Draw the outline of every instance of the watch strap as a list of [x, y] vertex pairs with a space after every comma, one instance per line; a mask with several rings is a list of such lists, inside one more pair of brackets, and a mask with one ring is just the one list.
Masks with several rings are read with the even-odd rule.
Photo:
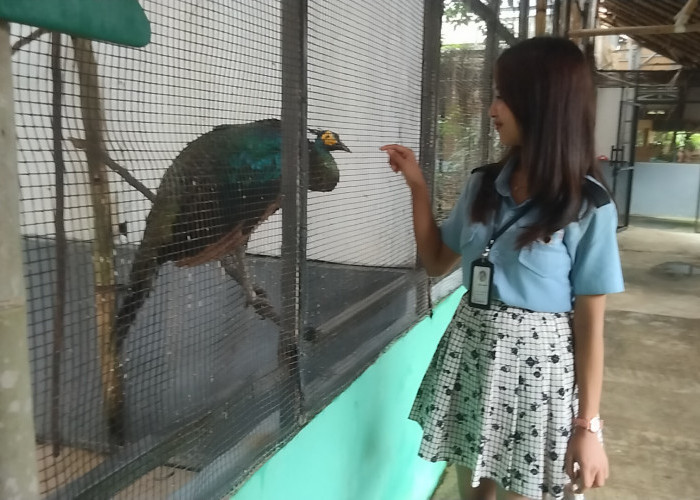
[[[603, 419], [602, 421], [598, 415], [590, 419], [578, 418], [574, 418], [573, 425], [595, 433], [602, 429], [603, 425]], [[597, 429], [592, 428], [597, 426]]]

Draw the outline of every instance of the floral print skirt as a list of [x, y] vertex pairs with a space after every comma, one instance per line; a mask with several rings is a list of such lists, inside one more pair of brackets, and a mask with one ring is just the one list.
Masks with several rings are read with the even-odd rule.
[[564, 458], [577, 405], [577, 393], [574, 380], [573, 342], [570, 313], [539, 313], [497, 303], [485, 310], [469, 307], [466, 293], [440, 343], [418, 391], [409, 417], [421, 425], [424, 432], [418, 455], [430, 461], [447, 461], [465, 466], [473, 472], [472, 485], [477, 487], [482, 477], [492, 479], [509, 491], [534, 499], [541, 499], [545, 494], [557, 500], [563, 498], [565, 485], [569, 480], [564, 471]]

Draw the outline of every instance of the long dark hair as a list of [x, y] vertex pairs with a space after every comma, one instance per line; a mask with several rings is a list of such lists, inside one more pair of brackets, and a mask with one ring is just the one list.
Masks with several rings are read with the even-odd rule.
[[519, 43], [505, 50], [497, 60], [495, 68], [495, 83], [501, 98], [512, 112], [521, 130], [521, 146], [512, 148], [500, 162], [486, 167], [483, 181], [472, 208], [472, 221], [485, 223], [492, 217], [499, 204], [499, 198], [493, 182], [507, 159], [514, 157], [527, 172], [530, 197], [539, 209], [539, 219], [519, 236], [518, 245], [522, 247], [540, 239], [547, 239], [550, 235], [578, 218], [584, 201], [590, 197], [584, 188], [586, 175], [602, 180], [594, 149], [595, 101], [591, 70], [583, 54], [574, 43], [566, 39], [550, 37], [536, 37]]

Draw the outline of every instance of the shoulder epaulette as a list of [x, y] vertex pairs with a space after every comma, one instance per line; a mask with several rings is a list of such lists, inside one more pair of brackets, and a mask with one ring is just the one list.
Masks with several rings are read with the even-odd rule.
[[472, 174], [485, 171], [486, 170], [498, 164], [496, 163], [492, 163], [490, 164], [486, 164], [479, 167], [475, 168], [471, 171]]
[[584, 186], [585, 190], [594, 204], [596, 208], [599, 208], [610, 203], [611, 201], [611, 197], [607, 189], [592, 179], [587, 177]]

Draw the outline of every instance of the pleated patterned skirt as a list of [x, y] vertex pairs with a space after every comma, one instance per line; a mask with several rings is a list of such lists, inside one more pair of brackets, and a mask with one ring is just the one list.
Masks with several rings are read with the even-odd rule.
[[473, 472], [472, 485], [477, 487], [482, 477], [492, 479], [508, 490], [527, 497], [540, 499], [545, 494], [557, 500], [563, 498], [564, 486], [569, 480], [564, 471], [564, 458], [577, 405], [574, 377], [573, 341], [570, 314], [532, 312], [498, 303], [486, 310], [469, 307], [466, 294], [442, 339], [420, 386], [409, 417], [421, 425], [424, 433], [418, 455], [430, 461], [447, 461], [466, 466]]

